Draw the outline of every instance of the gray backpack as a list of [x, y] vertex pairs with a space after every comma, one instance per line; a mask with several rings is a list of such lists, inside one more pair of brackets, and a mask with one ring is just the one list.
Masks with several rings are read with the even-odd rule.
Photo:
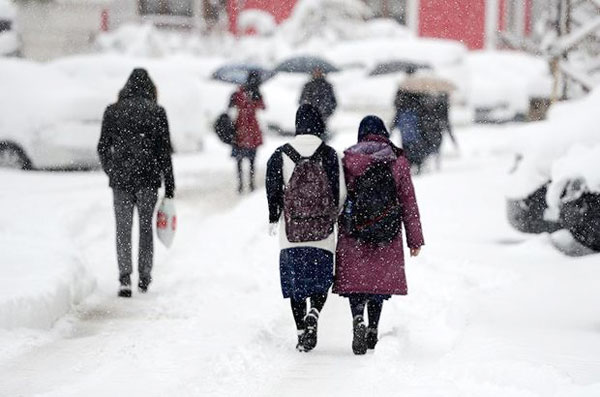
[[326, 146], [322, 143], [312, 156], [307, 158], [300, 155], [289, 143], [283, 147], [283, 151], [296, 164], [290, 180], [284, 192], [284, 215], [287, 237], [290, 242], [307, 242], [323, 240], [331, 234], [337, 217], [337, 210], [333, 193], [322, 159]]

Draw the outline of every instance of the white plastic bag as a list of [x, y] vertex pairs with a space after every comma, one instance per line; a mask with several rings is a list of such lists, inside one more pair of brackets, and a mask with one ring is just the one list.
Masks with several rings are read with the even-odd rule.
[[177, 218], [173, 199], [163, 198], [163, 199], [158, 210], [156, 223], [157, 235], [162, 244], [169, 248], [172, 244], [175, 234], [177, 226]]

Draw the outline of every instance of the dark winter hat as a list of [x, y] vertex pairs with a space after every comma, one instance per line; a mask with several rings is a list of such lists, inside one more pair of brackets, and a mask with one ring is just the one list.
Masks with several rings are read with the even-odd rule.
[[142, 68], [136, 68], [131, 73], [125, 85], [119, 94], [119, 98], [120, 100], [137, 97], [149, 99], [155, 101], [157, 100], [157, 90], [147, 71]]
[[315, 135], [321, 138], [325, 131], [325, 126], [320, 113], [316, 108], [309, 104], [303, 104], [298, 109], [296, 113], [295, 128], [296, 126], [296, 135], [307, 134]]
[[366, 136], [371, 135], [377, 135], [382, 136], [389, 139], [389, 133], [386, 128], [382, 120], [378, 117], [373, 115], [368, 116], [364, 117], [359, 126], [358, 137], [358, 141], [363, 140]]

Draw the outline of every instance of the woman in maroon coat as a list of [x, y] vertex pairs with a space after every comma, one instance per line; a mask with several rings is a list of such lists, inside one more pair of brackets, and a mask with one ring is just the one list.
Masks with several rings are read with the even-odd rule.
[[[377, 342], [377, 328], [384, 300], [388, 299], [393, 295], [407, 295], [407, 286], [404, 267], [402, 228], [390, 243], [369, 243], [350, 236], [341, 226], [336, 255], [336, 273], [333, 292], [349, 298], [353, 317], [354, 335], [352, 348], [355, 354], [366, 354], [367, 348], [374, 349]], [[367, 116], [362, 121], [359, 128], [358, 143], [345, 151], [343, 161], [346, 184], [351, 197], [357, 177], [363, 174], [373, 165], [383, 163], [390, 165], [401, 209], [400, 220], [404, 227], [411, 256], [417, 256], [424, 243], [418, 207], [410, 173], [410, 165], [400, 149], [394, 146], [389, 139], [389, 134], [381, 120], [375, 116]], [[363, 318], [365, 306], [368, 308], [369, 326], [365, 326]]]
[[231, 97], [229, 107], [233, 107], [237, 108], [238, 112], [235, 123], [236, 135], [233, 143], [232, 156], [236, 158], [237, 162], [239, 185], [238, 192], [243, 193], [243, 182], [242, 163], [244, 158], [248, 159], [250, 163], [249, 188], [252, 192], [254, 190], [255, 160], [257, 148], [263, 143], [262, 134], [256, 114], [257, 110], [266, 109], [259, 90], [259, 86], [261, 82], [260, 74], [256, 71], [250, 71], [246, 83], [239, 88]]

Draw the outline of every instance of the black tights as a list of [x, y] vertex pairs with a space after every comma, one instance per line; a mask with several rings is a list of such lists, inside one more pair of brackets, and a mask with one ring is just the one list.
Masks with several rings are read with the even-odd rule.
[[367, 307], [369, 323], [369, 327], [377, 329], [381, 314], [383, 305], [383, 301], [370, 299], [368, 296], [362, 295], [351, 295], [349, 298], [351, 310], [353, 318], [357, 316], [364, 316], [364, 310], [366, 305]]
[[[255, 157], [246, 157], [249, 161], [250, 166], [249, 177], [249, 185], [251, 190], [254, 190], [255, 161]], [[239, 181], [239, 190], [243, 190], [243, 161], [244, 157], [237, 157], [238, 183]]]
[[[305, 327], [304, 323], [304, 319], [307, 314], [307, 304], [305, 299], [296, 300], [292, 298], [290, 300], [293, 314], [297, 329], [298, 330], [303, 330]], [[310, 297], [310, 307], [316, 309], [320, 313], [327, 299], [327, 293], [322, 294], [314, 295]]]

